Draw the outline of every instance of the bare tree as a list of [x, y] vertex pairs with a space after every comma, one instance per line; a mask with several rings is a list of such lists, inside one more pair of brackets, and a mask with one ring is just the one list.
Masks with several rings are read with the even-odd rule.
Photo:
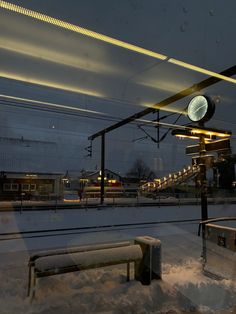
[[141, 158], [137, 158], [139, 159], [136, 159], [133, 165], [129, 171], [128, 170], [127, 176], [132, 177], [138, 178], [140, 180], [153, 180], [151, 179], [155, 178], [155, 174], [145, 163]]

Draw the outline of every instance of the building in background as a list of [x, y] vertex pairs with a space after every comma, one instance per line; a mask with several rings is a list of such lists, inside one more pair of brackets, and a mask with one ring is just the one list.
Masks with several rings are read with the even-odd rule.
[[13, 172], [9, 172], [1, 171], [0, 176], [0, 200], [8, 200], [15, 201], [23, 199], [24, 200], [50, 200], [61, 199], [63, 194], [62, 178], [62, 174], [57, 173], [39, 173]]

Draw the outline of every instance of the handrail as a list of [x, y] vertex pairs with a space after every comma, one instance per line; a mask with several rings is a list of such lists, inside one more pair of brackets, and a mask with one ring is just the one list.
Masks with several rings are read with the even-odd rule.
[[208, 223], [221, 221], [225, 221], [236, 220], [236, 217], [217, 217], [219, 218], [214, 218], [206, 220], [200, 222], [198, 228], [198, 236], [200, 236], [201, 232], [201, 226], [206, 224]]

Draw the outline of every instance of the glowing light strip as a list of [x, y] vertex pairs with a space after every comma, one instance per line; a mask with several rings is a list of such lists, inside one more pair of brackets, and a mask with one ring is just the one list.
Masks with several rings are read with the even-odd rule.
[[165, 60], [170, 63], [186, 68], [190, 70], [198, 72], [218, 78], [236, 84], [236, 79], [231, 78], [217, 73], [209, 70], [180, 61], [144, 48], [104, 35], [84, 28], [61, 20], [51, 17], [47, 15], [24, 8], [5, 1], [0, 1], [0, 7], [23, 15], [28, 16], [41, 21], [81, 34], [85, 36], [105, 42], [116, 46], [136, 52], [145, 55], [161, 60]]
[[4, 72], [0, 71], [0, 77], [4, 77], [5, 78], [19, 81], [42, 86], [59, 89], [61, 90], [73, 92], [91, 96], [100, 97], [100, 98], [105, 96], [99, 93], [83, 89], [76, 88], [68, 86], [66, 86], [62, 84], [58, 84], [53, 82], [41, 80], [34, 78], [29, 78], [25, 77], [15, 74]]
[[[9, 51], [7, 52], [12, 52], [26, 56], [36, 58], [40, 58], [41, 60], [48, 61], [54, 63], [60, 64], [61, 65], [70, 66], [74, 68], [81, 69], [86, 69], [86, 71], [91, 71], [91, 69], [79, 67], [76, 63], [77, 62], [69, 62], [71, 61], [65, 62], [64, 60], [64, 62], [60, 60], [60, 57], [61, 56], [53, 54], [55, 55], [51, 57], [46, 56], [42, 56], [42, 52], [41, 55], [39, 52], [38, 54], [27, 51], [21, 50], [16, 48], [6, 47], [0, 44], [0, 49], [5, 50]], [[92, 71], [95, 72], [97, 71]], [[97, 72], [99, 72], [98, 70]]]
[[77, 111], [82, 112], [95, 114], [100, 115], [106, 115], [106, 114], [101, 112], [90, 110], [78, 108], [70, 106], [63, 105], [47, 102], [40, 101], [24, 98], [17, 97], [3, 94], [0, 94], [0, 97], [7, 99], [19, 101], [29, 102], [30, 104], [34, 103], [32, 104], [40, 105], [44, 105], [57, 108], [73, 110], [73, 111]]
[[167, 59], [167, 56], [146, 49], [138, 46], [121, 41], [99, 33], [95, 32], [73, 24], [48, 16], [44, 14], [40, 13], [9, 3], [5, 1], [0, 1], [0, 7], [23, 15], [28, 16], [47, 23], [69, 30], [89, 37], [111, 44], [120, 47], [142, 54], [158, 59], [163, 60]]
[[[231, 135], [231, 133], [227, 131], [220, 131], [208, 129], [203, 129], [196, 127], [190, 126], [186, 126], [168, 123], [154, 121], [142, 119], [138, 119], [136, 120], [145, 123], [157, 125], [161, 125], [161, 126], [173, 129], [177, 129], [177, 128], [185, 131], [189, 131], [194, 138], [196, 136], [198, 139], [200, 134], [204, 134], [208, 136], [212, 136], [214, 135], [220, 137], [230, 137]], [[181, 133], [181, 137], [183, 137], [182, 135]]]
[[173, 58], [171, 58], [167, 60], [169, 62], [176, 65], [198, 72], [211, 76], [213, 76], [220, 79], [236, 84], [236, 79], [219, 74], [203, 68], [186, 63], [182, 61], [177, 60]]
[[160, 109], [167, 112], [177, 113], [182, 114], [187, 116], [187, 112], [176, 108], [170, 108], [167, 106], [164, 107], [164, 108], [160, 106], [158, 106], [154, 103], [150, 103], [144, 102], [146, 103], [142, 103], [140, 104], [144, 107], [156, 109]]

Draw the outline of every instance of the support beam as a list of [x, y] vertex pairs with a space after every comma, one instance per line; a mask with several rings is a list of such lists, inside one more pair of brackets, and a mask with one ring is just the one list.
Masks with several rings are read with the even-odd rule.
[[[160, 109], [170, 104], [182, 99], [210, 86], [211, 86], [221, 81], [222, 81], [222, 79], [214, 77], [209, 77], [209, 78], [202, 81], [196, 84], [195, 84], [188, 88], [183, 90], [178, 93], [167, 98], [156, 104], [126, 118], [113, 125], [106, 128], [88, 137], [89, 140], [93, 140], [98, 137], [109, 132], [129, 123], [133, 121], [141, 118], [146, 115], [154, 112], [158, 109]], [[219, 73], [221, 74], [230, 77], [236, 74], [236, 65], [233, 66]]]

